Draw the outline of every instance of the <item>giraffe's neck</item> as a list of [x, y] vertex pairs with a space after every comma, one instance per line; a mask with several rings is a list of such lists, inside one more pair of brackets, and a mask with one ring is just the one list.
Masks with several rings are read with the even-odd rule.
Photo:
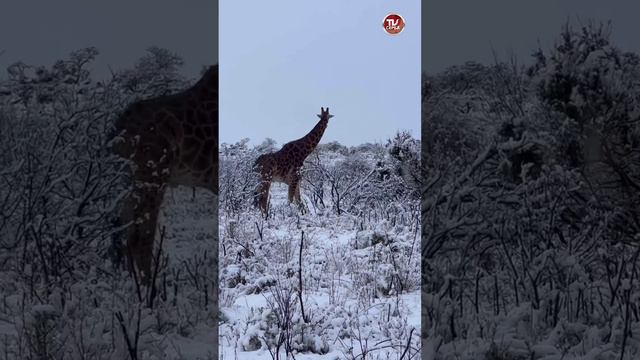
[[310, 132], [300, 140], [305, 143], [310, 145], [311, 151], [315, 149], [320, 141], [326, 128], [328, 123], [328, 119], [321, 119]]
[[209, 96], [215, 93], [217, 97], [218, 81], [218, 65], [213, 65], [205, 72], [200, 80], [194, 84], [192, 88], [196, 93], [205, 95]]

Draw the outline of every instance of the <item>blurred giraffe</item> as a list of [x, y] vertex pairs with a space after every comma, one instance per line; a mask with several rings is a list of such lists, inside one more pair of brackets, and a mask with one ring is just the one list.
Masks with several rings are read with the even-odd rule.
[[199, 81], [189, 88], [176, 94], [139, 101], [129, 105], [120, 118], [116, 120], [115, 125], [118, 136], [114, 139], [112, 147], [116, 154], [132, 161], [131, 173], [133, 190], [123, 204], [120, 217], [122, 224], [132, 224], [127, 231], [127, 243], [128, 263], [131, 271], [137, 268], [144, 278], [150, 276], [153, 253], [153, 246], [159, 213], [166, 187], [181, 185], [205, 188], [218, 195], [218, 64], [208, 68]]

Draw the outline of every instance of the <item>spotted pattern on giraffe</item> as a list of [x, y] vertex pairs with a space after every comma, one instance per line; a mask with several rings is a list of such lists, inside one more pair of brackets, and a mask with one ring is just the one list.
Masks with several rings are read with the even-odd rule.
[[275, 152], [260, 155], [257, 159], [254, 165], [254, 170], [260, 175], [260, 182], [257, 187], [255, 193], [255, 204], [262, 212], [265, 216], [268, 216], [268, 198], [270, 187], [273, 182], [280, 182], [288, 185], [288, 198], [289, 202], [294, 203], [304, 212], [305, 208], [300, 196], [301, 169], [306, 158], [314, 151], [322, 137], [327, 127], [329, 119], [334, 116], [329, 114], [329, 108], [325, 109], [321, 107], [321, 114], [317, 115], [320, 119], [313, 129], [303, 137], [285, 144], [281, 149]]
[[131, 161], [134, 166], [130, 167], [133, 189], [130, 195], [122, 202], [120, 220], [122, 224], [129, 224], [127, 235], [127, 247], [130, 271], [136, 269], [145, 277], [151, 274], [153, 247], [159, 212], [166, 187], [181, 185], [205, 188], [218, 194], [218, 64], [208, 68], [199, 81], [189, 88], [176, 94], [138, 101], [129, 105], [114, 124], [117, 135], [112, 144], [114, 153]]

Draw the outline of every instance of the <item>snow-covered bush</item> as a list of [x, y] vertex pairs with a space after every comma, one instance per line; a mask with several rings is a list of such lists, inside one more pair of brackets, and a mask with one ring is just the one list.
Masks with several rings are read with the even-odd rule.
[[[269, 218], [265, 220], [250, 200], [259, 179], [251, 173], [253, 161], [260, 154], [274, 150], [274, 142], [268, 140], [252, 149], [246, 140], [221, 146], [220, 249], [221, 286], [225, 301], [222, 306], [225, 322], [221, 329], [223, 353], [232, 351], [240, 357], [251, 357], [254, 351], [267, 353], [274, 359], [283, 358], [288, 354], [316, 354], [352, 358], [400, 358], [406, 348], [405, 359], [418, 356], [418, 291], [420, 287], [418, 190], [415, 175], [419, 170], [419, 142], [405, 133], [400, 133], [386, 144], [371, 144], [349, 147], [336, 143], [322, 144], [307, 159], [303, 168], [302, 197], [310, 211], [304, 215], [288, 203], [285, 186], [276, 183], [271, 186]], [[373, 346], [381, 340], [383, 346]]]
[[178, 341], [204, 325], [213, 330], [216, 325], [210, 312], [215, 264], [206, 253], [174, 263], [162, 252], [155, 254], [158, 261], [156, 282], [150, 287], [141, 286], [124, 268], [119, 233], [123, 230], [115, 226], [119, 201], [128, 191], [127, 174], [121, 171], [122, 160], [111, 154], [109, 145], [114, 118], [132, 101], [181, 89], [187, 83], [179, 74], [180, 58], [153, 47], [134, 69], [115, 73], [110, 79], [95, 80], [89, 69], [98, 52], [93, 47], [76, 51], [49, 67], [39, 67], [16, 63], [8, 68], [8, 77], [0, 81], [0, 226], [0, 316], [3, 320], [0, 352], [9, 359], [64, 359], [161, 358], [176, 351], [166, 341]]
[[638, 98], [640, 91], [638, 55], [620, 52], [609, 40], [606, 28], [588, 25], [576, 31], [568, 25], [562, 30], [558, 43], [549, 51], [538, 51], [530, 68], [517, 66], [514, 61], [480, 69], [476, 66], [453, 69], [460, 75], [451, 80], [451, 71], [425, 77], [427, 94], [424, 98], [424, 166], [422, 215], [424, 307], [429, 331], [423, 335], [426, 353], [434, 359], [567, 359], [632, 356], [640, 354], [633, 330], [638, 326], [633, 303], [638, 291], [635, 275], [639, 253], [636, 245], [640, 234], [637, 224], [640, 140], [637, 130], [640, 125]]

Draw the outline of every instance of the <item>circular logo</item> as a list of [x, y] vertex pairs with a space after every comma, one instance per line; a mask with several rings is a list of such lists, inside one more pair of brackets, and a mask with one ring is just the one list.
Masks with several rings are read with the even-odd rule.
[[388, 34], [395, 35], [399, 34], [404, 29], [405, 25], [404, 19], [398, 14], [391, 13], [386, 16], [383, 21], [383, 28]]

